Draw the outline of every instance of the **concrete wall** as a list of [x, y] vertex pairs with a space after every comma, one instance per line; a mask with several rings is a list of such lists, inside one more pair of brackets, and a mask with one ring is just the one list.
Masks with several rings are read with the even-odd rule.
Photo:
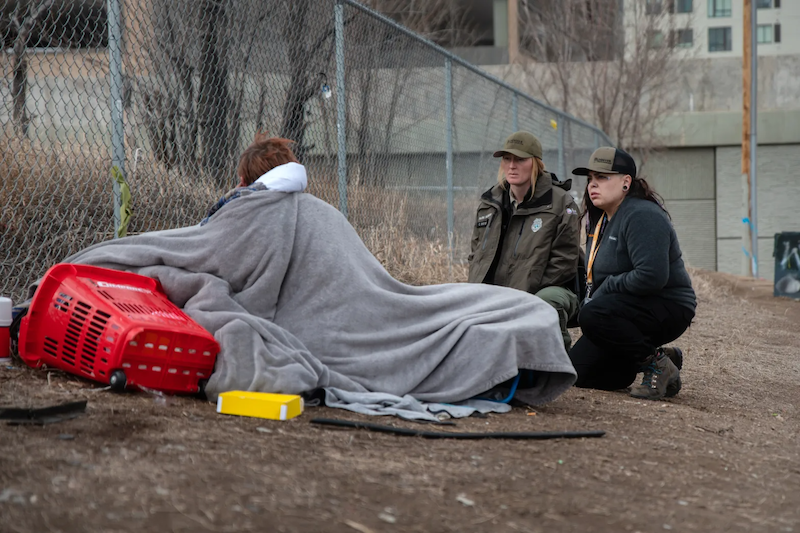
[[[740, 146], [710, 146], [706, 147], [677, 147], [666, 150], [651, 157], [643, 168], [646, 178], [665, 199], [687, 263], [691, 266], [742, 275], [747, 258], [743, 250], [742, 236], [746, 228], [742, 221], [745, 214], [743, 208], [744, 190], [742, 182]], [[759, 237], [759, 276], [772, 281], [774, 273], [774, 237], [776, 233], [800, 231], [800, 217], [797, 207], [800, 202], [800, 182], [797, 178], [797, 170], [800, 166], [800, 142], [789, 144], [759, 145], [757, 153], [757, 229]]]
[[[798, 211], [800, 200], [800, 182], [797, 178], [797, 170], [800, 166], [800, 144], [759, 146], [757, 164], [757, 226], [759, 237], [759, 276], [771, 280], [774, 274], [773, 244], [775, 234], [781, 232], [800, 231], [800, 215]], [[718, 239], [717, 258], [718, 270], [736, 274], [742, 273], [742, 246], [743, 216], [742, 203], [743, 193], [741, 173], [741, 149], [737, 147], [721, 147], [716, 149], [717, 217]]]
[[[742, 236], [744, 229], [744, 191], [741, 168], [741, 138], [742, 124], [740, 112], [719, 112], [715, 113], [687, 113], [674, 115], [665, 121], [662, 135], [670, 147], [660, 158], [679, 162], [674, 169], [666, 169], [663, 165], [647, 168], [658, 177], [658, 189], [670, 198], [678, 192], [668, 189], [672, 183], [684, 188], [685, 197], [706, 198], [709, 185], [708, 176], [713, 176], [714, 184], [716, 238], [714, 246], [709, 246], [704, 255], [704, 262], [708, 262], [710, 250], [714, 249], [717, 270], [742, 275], [744, 257]], [[795, 216], [796, 207], [800, 202], [800, 182], [796, 177], [796, 169], [800, 167], [800, 110], [762, 111], [758, 115], [757, 129], [759, 145], [757, 152], [757, 228], [759, 236], [759, 276], [771, 280], [774, 274], [773, 241], [775, 232], [800, 231], [800, 218]], [[688, 223], [686, 237], [679, 236], [688, 256], [692, 255], [692, 248], [701, 246], [698, 238], [707, 231], [699, 231], [703, 224], [698, 225], [696, 232]], [[702, 168], [688, 163], [693, 151], [703, 153], [704, 164]], [[687, 174], [691, 173], [704, 184], [700, 190], [690, 183]], [[677, 172], [677, 176], [666, 181], [664, 190], [661, 178], [670, 172]], [[687, 221], [699, 216], [699, 211], [708, 207], [697, 204], [698, 212], [687, 214]]]
[[[692, 59], [686, 60], [683, 65], [681, 79], [675, 81], [675, 89], [678, 93], [678, 102], [675, 112], [722, 111], [731, 111], [740, 112], [742, 107], [742, 61], [740, 53], [738, 57], [724, 58]], [[760, 110], [791, 109], [800, 109], [800, 51], [792, 55], [772, 56], [759, 56], [758, 65], [758, 102]], [[784, 26], [784, 33], [791, 33], [791, 26]]]
[[717, 269], [716, 240], [715, 156], [713, 148], [685, 148], [665, 151], [652, 156], [643, 167], [642, 174], [663, 198], [670, 214], [684, 255], [684, 259], [690, 266], [713, 270]]

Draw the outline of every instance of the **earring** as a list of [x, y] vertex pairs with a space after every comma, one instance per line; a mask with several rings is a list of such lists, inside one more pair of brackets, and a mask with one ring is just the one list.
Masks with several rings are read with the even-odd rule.
[[627, 191], [628, 190], [628, 186], [627, 185], [623, 185], [622, 189], [623, 191]]

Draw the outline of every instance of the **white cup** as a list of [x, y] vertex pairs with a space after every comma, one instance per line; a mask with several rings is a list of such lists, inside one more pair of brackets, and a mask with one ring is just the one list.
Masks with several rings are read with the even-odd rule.
[[12, 322], [12, 303], [11, 299], [4, 297], [0, 297], [0, 363], [5, 363], [10, 362], [10, 341], [9, 328]]

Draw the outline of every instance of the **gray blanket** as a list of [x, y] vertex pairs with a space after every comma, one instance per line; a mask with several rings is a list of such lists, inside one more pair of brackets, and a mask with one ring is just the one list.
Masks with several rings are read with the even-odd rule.
[[576, 375], [563, 346], [556, 311], [537, 297], [511, 289], [477, 284], [450, 284], [414, 287], [393, 279], [365, 246], [347, 220], [331, 206], [308, 194], [265, 191], [231, 201], [216, 213], [207, 224], [143, 234], [97, 244], [64, 260], [129, 271], [159, 279], [170, 299], [215, 336], [222, 348], [206, 390], [210, 400], [228, 389], [298, 394], [321, 387], [353, 392], [382, 392], [400, 396], [409, 395], [424, 402], [454, 402], [475, 396], [515, 376], [520, 368], [536, 371], [535, 386], [517, 391], [517, 398], [532, 405], [552, 401], [573, 384]]

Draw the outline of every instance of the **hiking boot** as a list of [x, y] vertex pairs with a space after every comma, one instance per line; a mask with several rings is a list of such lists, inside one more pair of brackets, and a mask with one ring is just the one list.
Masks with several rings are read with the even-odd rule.
[[[679, 370], [682, 370], [683, 358], [682, 350], [677, 347], [670, 347], [666, 348], [661, 348], [661, 349]], [[673, 397], [678, 394], [681, 389], [682, 385], [680, 374], [678, 374], [677, 380], [669, 384], [668, 384], [665, 397]]]
[[667, 355], [664, 350], [659, 348], [643, 370], [644, 375], [641, 384], [632, 386], [630, 393], [632, 397], [651, 400], [660, 400], [667, 396], [667, 391], [680, 390], [680, 385], [679, 380], [680, 376], [680, 372], [677, 367]]
[[683, 358], [683, 354], [681, 349], [677, 347], [663, 347], [659, 349], [661, 349], [679, 370], [682, 370]]

